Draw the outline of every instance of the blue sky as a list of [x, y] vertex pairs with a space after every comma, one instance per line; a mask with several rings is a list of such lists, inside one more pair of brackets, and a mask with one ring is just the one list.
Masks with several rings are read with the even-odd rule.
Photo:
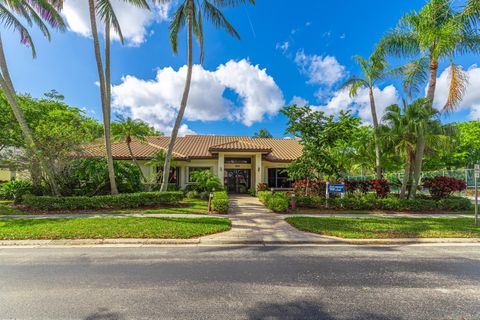
[[[241, 135], [251, 135], [260, 128], [265, 127], [277, 137], [284, 137], [285, 119], [277, 112], [281, 107], [292, 102], [307, 103], [321, 110], [333, 113], [350, 106], [367, 124], [369, 120], [367, 104], [361, 96], [354, 102], [337, 90], [342, 82], [359, 71], [352, 59], [353, 54], [368, 55], [384, 33], [406, 12], [419, 9], [425, 4], [425, 0], [391, 1], [378, 0], [360, 1], [353, 0], [325, 1], [297, 0], [294, 4], [284, 5], [280, 1], [258, 0], [256, 6], [241, 7], [225, 10], [225, 14], [243, 37], [239, 41], [207, 25], [205, 29], [205, 62], [203, 67], [197, 66], [194, 72], [194, 88], [182, 133]], [[174, 57], [168, 42], [168, 20], [172, 13], [172, 8], [161, 7], [151, 14], [139, 12], [117, 4], [119, 18], [128, 37], [126, 45], [114, 42], [112, 52], [112, 76], [115, 112], [124, 112], [149, 122], [168, 134], [180, 101], [179, 97], [183, 89], [184, 65], [186, 61], [185, 36], [180, 37], [180, 53]], [[94, 84], [98, 79], [84, 4], [77, 0], [67, 0], [64, 14], [69, 25], [69, 31], [54, 34], [50, 43], [33, 30], [38, 56], [32, 61], [29, 49], [20, 45], [16, 34], [6, 32], [4, 39], [9, 64], [17, 91], [40, 97], [47, 91], [54, 89], [65, 95], [67, 103], [85, 109], [89, 115], [99, 118], [100, 114], [98, 87]], [[470, 86], [466, 98], [459, 111], [444, 118], [444, 122], [480, 118], [480, 108], [480, 69], [474, 65], [479, 62], [478, 56], [465, 56], [457, 59], [470, 74]], [[385, 82], [378, 86], [378, 100], [385, 105], [400, 100], [401, 88], [396, 83]], [[448, 73], [441, 74], [448, 65], [442, 64], [440, 68], [440, 101], [443, 95]], [[195, 57], [198, 64], [198, 49]]]

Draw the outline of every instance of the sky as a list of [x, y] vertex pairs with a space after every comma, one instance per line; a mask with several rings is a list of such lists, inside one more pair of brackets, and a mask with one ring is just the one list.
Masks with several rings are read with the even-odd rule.
[[[343, 0], [329, 1], [297, 0], [293, 3], [275, 0], [257, 0], [257, 4], [224, 9], [224, 14], [242, 36], [240, 41], [205, 22], [205, 62], [200, 66], [198, 46], [194, 50], [195, 63], [189, 101], [179, 134], [252, 135], [261, 128], [266, 128], [276, 137], [285, 137], [286, 119], [279, 111], [289, 104], [309, 105], [328, 114], [337, 114], [340, 110], [350, 109], [368, 125], [371, 119], [367, 91], [361, 90], [356, 98], [352, 99], [345, 90], [340, 90], [342, 83], [360, 72], [352, 57], [357, 54], [368, 56], [385, 33], [396, 24], [403, 14], [412, 10], [419, 10], [426, 2], [422, 0], [388, 1], [382, 0]], [[177, 3], [155, 6], [151, 12], [135, 8], [118, 0], [112, 0], [126, 40], [123, 45], [116, 39], [112, 45], [112, 105], [114, 114], [123, 114], [144, 120], [166, 134], [170, 134], [179, 106], [184, 85], [187, 57], [185, 31], [179, 37], [179, 53], [173, 55], [169, 41], [168, 27]], [[89, 116], [101, 119], [100, 95], [86, 0], [66, 0], [63, 12], [68, 27], [65, 32], [53, 32], [50, 43], [36, 30], [32, 30], [38, 57], [32, 60], [30, 49], [20, 44], [18, 35], [9, 30], [2, 33], [7, 58], [16, 91], [40, 98], [53, 88], [65, 96], [65, 103], [83, 109]], [[480, 119], [480, 60], [478, 56], [467, 55], [455, 58], [469, 75], [469, 85], [465, 96], [457, 111], [443, 116], [442, 121], [447, 122]], [[375, 93], [380, 118], [387, 105], [401, 102], [403, 94], [400, 84], [389, 80], [378, 84]], [[443, 61], [440, 65], [435, 105], [440, 109], [446, 101], [449, 76], [448, 63]], [[461, 0], [457, 0], [454, 4], [461, 7]], [[393, 65], [402, 61], [392, 61]]]

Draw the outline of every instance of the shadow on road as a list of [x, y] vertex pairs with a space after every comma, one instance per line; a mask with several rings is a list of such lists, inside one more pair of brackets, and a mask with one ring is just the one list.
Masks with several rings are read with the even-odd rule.
[[85, 320], [118, 320], [125, 319], [119, 314], [120, 313], [108, 311], [110, 310], [106, 308], [100, 308], [98, 311], [86, 317]]

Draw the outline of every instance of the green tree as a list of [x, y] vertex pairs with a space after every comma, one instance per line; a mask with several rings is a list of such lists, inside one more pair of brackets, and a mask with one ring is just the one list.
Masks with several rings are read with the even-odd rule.
[[[241, 4], [250, 3], [255, 5], [255, 0], [182, 0], [174, 15], [170, 25], [170, 40], [172, 49], [175, 54], [178, 52], [178, 34], [185, 25], [187, 29], [187, 36], [188, 66], [186, 80], [179, 111], [172, 131], [166, 157], [164, 168], [165, 173], [170, 167], [170, 161], [182, 119], [187, 105], [192, 77], [193, 61], [193, 36], [198, 40], [200, 47], [200, 60], [203, 65], [204, 57], [204, 44], [203, 21], [204, 18], [210, 21], [214, 27], [225, 30], [231, 35], [240, 40], [240, 36], [223, 14], [218, 7], [232, 7]], [[161, 191], [166, 191], [168, 186], [168, 176], [164, 175], [161, 188]], [[169, 0], [156, 0], [159, 2], [169, 2]]]
[[382, 169], [381, 160], [382, 156], [381, 151], [381, 147], [377, 132], [379, 124], [376, 108], [374, 90], [376, 83], [383, 80], [392, 73], [383, 55], [376, 53], [374, 53], [367, 59], [357, 54], [354, 58], [356, 62], [360, 67], [363, 73], [362, 77], [358, 77], [354, 76], [348, 80], [343, 84], [342, 88], [348, 88], [349, 90], [350, 97], [354, 97], [358, 95], [358, 90], [362, 88], [367, 88], [369, 92], [370, 107], [374, 132], [373, 130], [375, 155], [375, 170], [377, 179], [382, 179]]
[[[5, 29], [12, 29], [20, 34], [20, 42], [30, 47], [34, 58], [36, 57], [36, 51], [34, 43], [27, 26], [36, 25], [44, 36], [50, 41], [51, 36], [48, 26], [62, 30], [66, 29], [64, 22], [58, 11], [61, 9], [63, 1], [49, 0], [20, 0], [16, 1], [2, 1], [0, 4], [0, 11], [1, 23]], [[32, 161], [39, 163], [41, 167], [47, 176], [50, 185], [54, 194], [59, 195], [58, 187], [55, 180], [51, 166], [38, 152], [37, 146], [22, 110], [17, 100], [15, 88], [11, 79], [5, 54], [2, 39], [0, 34], [0, 68], [1, 72], [0, 81], [0, 87], [5, 95], [16, 119], [20, 126], [25, 143], [26, 149]]]
[[[154, 183], [161, 183], [163, 178], [164, 166], [165, 164], [166, 154], [164, 150], [161, 150], [155, 154], [154, 157], [146, 164], [158, 170], [157, 173], [157, 177], [156, 175]], [[173, 158], [171, 160], [170, 158], [170, 163], [169, 172], [171, 168], [176, 168], [176, 164]]]
[[[386, 35], [380, 43], [379, 50], [398, 56], [413, 57], [427, 65], [429, 69], [428, 76], [422, 68], [412, 68], [413, 78], [428, 79], [427, 97], [432, 105], [434, 101], [439, 62], [443, 60], [450, 60], [450, 86], [448, 98], [443, 109], [447, 111], [453, 110], [462, 99], [467, 79], [460, 66], [454, 64], [454, 58], [460, 54], [480, 52], [480, 38], [477, 28], [477, 24], [480, 14], [480, 0], [468, 0], [462, 10], [454, 11], [451, 0], [432, 0], [418, 12], [414, 11], [403, 16], [397, 27]], [[426, 142], [425, 137], [419, 135], [416, 146], [414, 169], [414, 178], [411, 188], [411, 196], [414, 196], [420, 179]]]
[[[111, 43], [111, 28], [113, 28], [123, 44], [124, 40], [120, 26], [110, 0], [88, 0], [89, 11], [91, 30], [93, 38], [94, 50], [98, 73], [101, 101], [104, 129], [104, 135], [107, 164], [110, 182], [111, 194], [118, 194], [118, 189], [116, 184], [111, 145], [111, 134], [110, 130], [111, 116], [111, 65], [110, 61], [111, 57], [110, 49]], [[99, 17], [105, 26], [104, 56], [105, 60], [105, 68], [103, 63], [96, 18]], [[150, 9], [146, 0], [123, 0], [126, 2], [141, 8]]]
[[125, 117], [121, 115], [117, 115], [118, 121], [112, 123], [112, 136], [114, 141], [121, 141], [126, 143], [131, 157], [133, 162], [137, 166], [140, 171], [143, 181], [147, 181], [136, 158], [132, 150], [131, 145], [132, 141], [135, 140], [145, 143], [146, 139], [145, 137], [150, 136], [160, 135], [160, 133], [152, 127], [146, 123], [141, 120], [137, 119], [133, 119], [129, 117], [125, 118]]
[[267, 129], [262, 128], [252, 136], [254, 137], [252, 138], [273, 138], [273, 136]]
[[480, 120], [473, 120], [475, 121], [461, 122], [455, 124], [458, 131], [458, 137], [456, 142], [454, 152], [445, 155], [445, 162], [447, 167], [462, 168], [473, 168], [475, 163], [480, 163]]
[[346, 158], [338, 156], [346, 146], [350, 145], [357, 129], [360, 124], [360, 119], [355, 117], [351, 116], [349, 112], [341, 112], [338, 117], [333, 116], [326, 116], [322, 111], [314, 111], [309, 106], [299, 107], [294, 105], [286, 107], [280, 111], [288, 118], [287, 128], [286, 133], [290, 134], [299, 139], [303, 146], [303, 151], [302, 156], [291, 164], [287, 170], [292, 179], [305, 178], [309, 179], [326, 177], [329, 179], [337, 179], [345, 177], [347, 173], [347, 165], [341, 160]]

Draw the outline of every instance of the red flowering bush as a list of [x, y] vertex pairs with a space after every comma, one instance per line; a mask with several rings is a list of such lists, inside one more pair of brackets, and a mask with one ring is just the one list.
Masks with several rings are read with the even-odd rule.
[[359, 185], [359, 181], [353, 180], [346, 180], [344, 181], [345, 187], [345, 189], [347, 193], [354, 193], [357, 189], [358, 191]]
[[446, 198], [450, 196], [453, 192], [457, 192], [465, 190], [467, 186], [465, 181], [460, 179], [453, 178], [442, 176], [437, 176], [433, 178], [425, 178], [423, 183], [423, 187], [428, 189], [432, 197], [437, 199]]
[[297, 195], [314, 195], [321, 196], [325, 195], [326, 188], [326, 184], [324, 181], [316, 180], [310, 180], [304, 179], [302, 180], [298, 180], [293, 183], [294, 193]]
[[267, 191], [268, 189], [268, 185], [265, 183], [259, 183], [257, 186], [257, 191]]
[[383, 179], [379, 179], [375, 180], [370, 180], [369, 183], [372, 190], [375, 190], [377, 197], [381, 198], [385, 198], [390, 192], [390, 184], [387, 180]]

